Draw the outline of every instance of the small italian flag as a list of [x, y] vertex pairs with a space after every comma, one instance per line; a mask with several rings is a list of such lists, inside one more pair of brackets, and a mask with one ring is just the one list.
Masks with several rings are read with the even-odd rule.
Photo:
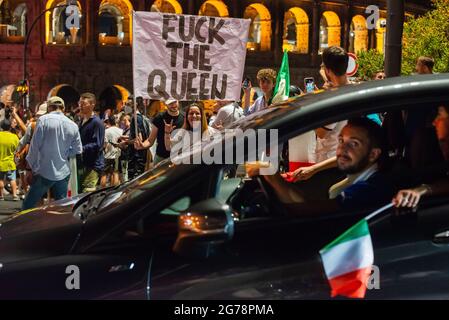
[[331, 288], [331, 297], [339, 295], [351, 298], [364, 298], [367, 287], [367, 282], [371, 274], [371, 270], [374, 259], [373, 248], [367, 220], [367, 217], [352, 227], [332, 242], [319, 251], [320, 253], [324, 267], [325, 272]]

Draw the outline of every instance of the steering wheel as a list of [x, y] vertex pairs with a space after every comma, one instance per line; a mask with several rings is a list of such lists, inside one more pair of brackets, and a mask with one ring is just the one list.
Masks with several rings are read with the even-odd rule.
[[273, 216], [277, 216], [284, 215], [285, 213], [285, 209], [281, 202], [280, 202], [273, 189], [263, 177], [259, 176], [252, 178], [256, 180], [259, 185], [262, 192], [262, 193], [266, 199], [269, 207], [270, 213], [274, 214], [273, 215]]

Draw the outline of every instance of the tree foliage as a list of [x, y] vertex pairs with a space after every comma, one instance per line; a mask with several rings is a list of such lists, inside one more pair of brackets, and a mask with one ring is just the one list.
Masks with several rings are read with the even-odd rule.
[[375, 49], [369, 49], [371, 50], [358, 52], [357, 56], [359, 66], [356, 77], [364, 81], [371, 80], [378, 71], [382, 71], [384, 68], [384, 56]]
[[403, 49], [402, 66], [402, 73], [406, 75], [410, 74], [414, 72], [417, 58], [421, 56], [429, 56], [435, 59], [435, 63], [434, 72], [449, 72], [449, 0], [432, 0], [432, 9], [424, 15], [416, 18], [412, 18], [404, 24]]

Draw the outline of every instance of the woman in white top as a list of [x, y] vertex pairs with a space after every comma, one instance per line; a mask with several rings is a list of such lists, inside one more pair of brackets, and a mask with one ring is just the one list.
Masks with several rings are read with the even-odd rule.
[[200, 147], [202, 142], [211, 140], [214, 134], [219, 134], [220, 131], [208, 125], [204, 110], [201, 104], [194, 102], [187, 107], [184, 120], [184, 124], [182, 128], [175, 130], [177, 128], [171, 123], [165, 123], [165, 143], [166, 149], [177, 155], [174, 151], [189, 150], [191, 146]]

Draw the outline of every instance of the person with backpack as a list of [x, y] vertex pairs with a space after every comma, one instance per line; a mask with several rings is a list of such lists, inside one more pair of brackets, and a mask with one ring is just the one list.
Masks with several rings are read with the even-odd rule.
[[[135, 148], [134, 143], [136, 141], [139, 139], [145, 140], [149, 138], [152, 131], [151, 124], [149, 120], [146, 116], [142, 114], [143, 110], [139, 104], [136, 111], [137, 113], [136, 117], [131, 114], [131, 123], [129, 133], [129, 148], [128, 173], [128, 177], [130, 180], [144, 173], [147, 168], [147, 163], [148, 157], [151, 157], [151, 153], [148, 152], [148, 150], [139, 149]], [[134, 110], [132, 96], [131, 96], [127, 102], [127, 106], [129, 110]], [[136, 123], [135, 118], [137, 119], [137, 131], [136, 128]], [[137, 138], [136, 135], [136, 130], [137, 132]]]
[[[36, 127], [37, 122], [39, 118], [47, 113], [47, 103], [45, 102], [39, 105], [34, 117], [30, 119], [25, 132], [24, 136], [20, 139], [18, 149], [17, 147], [16, 156], [18, 160], [17, 169], [20, 171], [25, 170], [25, 174], [22, 178], [22, 175], [20, 176], [21, 180], [21, 186], [25, 195], [28, 190], [28, 186], [30, 186], [32, 182], [32, 174], [31, 169], [26, 160], [26, 157], [29, 151], [30, 144]], [[23, 200], [25, 197], [23, 195]]]

